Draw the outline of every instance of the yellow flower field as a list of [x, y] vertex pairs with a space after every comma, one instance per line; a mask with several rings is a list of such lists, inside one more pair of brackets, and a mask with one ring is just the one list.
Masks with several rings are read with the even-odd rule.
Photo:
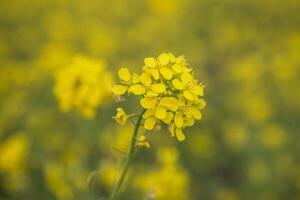
[[0, 0], [0, 200], [95, 200], [258, 200], [300, 200], [300, 142], [299, 138], [300, 122], [300, 2], [296, 0], [230, 0], [224, 1], [202, 0], [112, 0], [108, 1], [94, 0], [85, 1], [54, 0], [50, 1], [38, 0]]

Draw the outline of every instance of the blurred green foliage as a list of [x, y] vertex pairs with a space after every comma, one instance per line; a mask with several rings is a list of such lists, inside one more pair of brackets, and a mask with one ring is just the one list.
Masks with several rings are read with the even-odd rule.
[[[90, 1], [68, 0], [30, 0], [24, 1], [0, 0], [0, 199], [86, 199], [105, 198], [109, 193], [127, 147], [132, 127], [118, 128], [111, 119], [117, 105], [111, 100], [102, 102], [94, 119], [87, 119], [75, 111], [61, 112], [53, 91], [54, 85], [53, 77], [57, 71], [69, 65], [74, 56], [80, 55], [93, 59], [105, 60], [109, 71], [115, 75], [119, 66], [126, 66], [131, 69], [139, 70], [143, 64], [143, 58], [170, 51], [177, 55], [184, 54], [198, 77], [206, 86], [205, 94], [208, 105], [203, 114], [203, 119], [198, 125], [186, 130], [187, 138], [183, 144], [167, 136], [167, 130], [163, 130], [150, 136], [151, 148], [140, 152], [121, 199], [160, 199], [164, 200], [207, 199], [225, 200], [254, 199], [263, 200], [300, 199], [300, 144], [299, 139], [300, 119], [300, 14], [300, 3], [296, 0], [228, 0], [224, 1], [210, 0], [149, 0], [145, 1], [133, 0]], [[126, 103], [134, 113], [137, 99], [130, 99]], [[90, 188], [87, 182], [90, 175]]]

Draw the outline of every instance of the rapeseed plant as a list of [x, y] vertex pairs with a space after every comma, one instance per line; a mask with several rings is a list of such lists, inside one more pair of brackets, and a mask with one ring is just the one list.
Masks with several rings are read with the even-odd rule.
[[[187, 61], [184, 56], [175, 57], [172, 53], [162, 53], [156, 59], [152, 57], [148, 57], [144, 59], [144, 66], [141, 74], [131, 72], [123, 66], [118, 72], [120, 83], [113, 86], [112, 91], [115, 96], [119, 96], [127, 94], [132, 94], [140, 97], [139, 102], [143, 110], [138, 117], [132, 137], [130, 149], [126, 163], [119, 179], [116, 184], [112, 193], [110, 199], [115, 199], [123, 183], [137, 148], [144, 147], [150, 148], [150, 144], [145, 135], [139, 135], [139, 129], [142, 124], [146, 131], [154, 130], [162, 124], [166, 124], [172, 137], [176, 137], [178, 141], [184, 141], [186, 137], [183, 131], [183, 129], [194, 125], [196, 120], [201, 120], [202, 116], [201, 110], [207, 105], [203, 98], [204, 94], [204, 85], [197, 80], [194, 76], [193, 69], [188, 67]], [[124, 125], [130, 117], [134, 117], [134, 114], [127, 115], [123, 108], [118, 107], [116, 115], [112, 118], [121, 125]]]
[[61, 110], [66, 112], [72, 109], [74, 109], [80, 113], [87, 118], [93, 118], [99, 105], [103, 103], [106, 98], [110, 96], [110, 86], [112, 83], [112, 77], [110, 73], [106, 68], [105, 62], [98, 60], [94, 60], [80, 56], [76, 56], [73, 60], [70, 65], [57, 71], [55, 78], [54, 92], [58, 100]]

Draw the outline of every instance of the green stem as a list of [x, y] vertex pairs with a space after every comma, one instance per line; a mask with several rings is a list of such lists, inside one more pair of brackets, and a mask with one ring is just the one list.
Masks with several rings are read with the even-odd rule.
[[142, 110], [144, 111], [140, 114], [134, 129], [133, 134], [131, 140], [130, 148], [127, 160], [126, 161], [124, 167], [122, 171], [119, 179], [114, 187], [113, 191], [109, 199], [111, 200], [115, 200], [120, 189], [125, 179], [131, 164], [133, 160], [136, 149], [135, 146], [139, 128], [141, 124], [143, 113], [144, 115], [145, 110]]

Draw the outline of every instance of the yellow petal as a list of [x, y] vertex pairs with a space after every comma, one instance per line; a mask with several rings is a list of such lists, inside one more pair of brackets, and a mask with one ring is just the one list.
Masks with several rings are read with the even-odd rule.
[[162, 93], [166, 91], [166, 86], [165, 85], [161, 83], [156, 83], [158, 84], [153, 84], [151, 87], [152, 90], [157, 93]]
[[199, 85], [194, 85], [196, 86], [193, 86], [191, 90], [193, 94], [201, 96], [205, 95], [204, 94], [204, 87]]
[[114, 95], [122, 95], [127, 91], [128, 87], [123, 85], [117, 84], [118, 85], [114, 85], [112, 89], [112, 91]]
[[141, 104], [143, 108], [148, 109], [153, 109], [155, 107], [157, 100], [157, 98], [153, 97], [152, 98], [146, 97], [144, 99], [143, 97], [140, 101], [140, 105]]
[[148, 118], [147, 118], [144, 123], [144, 128], [147, 130], [152, 130], [154, 127], [156, 123], [156, 118], [152, 117]]
[[132, 79], [132, 83], [135, 84], [140, 82], [140, 76], [138, 74], [134, 73], [133, 72]]
[[185, 57], [183, 55], [176, 58], [176, 63], [184, 66], [187, 64], [186, 61]]
[[192, 118], [193, 116], [193, 114], [191, 108], [192, 107], [186, 106], [184, 107], [183, 107], [182, 111], [185, 116], [189, 118]]
[[122, 109], [124, 108], [119, 107], [115, 110], [117, 111], [117, 115], [126, 115], [126, 112]]
[[144, 145], [146, 148], [150, 148], [150, 143], [146, 141], [144, 144]]
[[140, 80], [144, 86], [145, 85], [147, 87], [149, 87], [151, 85], [152, 81], [151, 76], [149, 74], [145, 73], [143, 73], [140, 78]]
[[171, 125], [170, 123], [169, 130], [169, 131], [172, 137], [176, 136], [175, 135], [175, 128], [176, 128], [173, 122]]
[[193, 94], [189, 91], [188, 92], [187, 90], [183, 92], [183, 95], [187, 100], [192, 101], [194, 100], [194, 98]]
[[159, 71], [155, 69], [151, 69], [149, 70], [151, 74], [154, 79], [154, 80], [158, 80], [159, 78]]
[[177, 99], [173, 97], [165, 97], [161, 98], [161, 99], [159, 103], [159, 105], [164, 107], [172, 111], [177, 111], [179, 107], [179, 103]]
[[118, 72], [119, 78], [124, 81], [127, 82], [129, 82], [131, 78], [131, 76], [129, 70], [126, 68], [121, 68]]
[[182, 130], [177, 128], [175, 131], [175, 134], [179, 142], [180, 141], [184, 141], [185, 140], [185, 136], [182, 131]]
[[156, 59], [152, 57], [148, 57], [144, 59], [144, 62], [147, 67], [151, 68], [155, 68], [156, 66]]
[[186, 83], [192, 82], [193, 78], [191, 74], [187, 72], [183, 72], [181, 75], [181, 82], [182, 80], [183, 84], [188, 84]]
[[153, 116], [154, 112], [154, 110], [152, 109], [148, 109], [148, 111], [147, 109], [143, 115], [143, 118], [146, 119], [152, 116]]
[[172, 84], [175, 88], [179, 90], [183, 90], [184, 88], [184, 86], [182, 82], [178, 79], [174, 79], [173, 81], [172, 79]]
[[179, 106], [185, 106], [186, 104], [186, 99], [184, 97], [180, 97], [178, 101]]
[[129, 91], [130, 92], [131, 92], [136, 95], [141, 95], [145, 93], [145, 89], [144, 86], [143, 86], [139, 84], [137, 84], [130, 86]]
[[167, 124], [170, 124], [171, 120], [172, 121], [174, 114], [172, 112], [168, 112], [166, 118], [162, 119], [163, 122]]
[[194, 125], [195, 121], [193, 118], [189, 118], [185, 117], [184, 122], [185, 126], [189, 126], [189, 127]]
[[173, 74], [172, 70], [171, 70], [166, 67], [162, 67], [160, 70], [160, 74], [167, 80], [168, 80], [172, 79], [173, 75]]
[[147, 140], [147, 138], [143, 135], [141, 135], [137, 140], [137, 146], [150, 148], [150, 144]]
[[143, 135], [142, 135], [137, 139], [140, 141], [146, 141], [146, 137]]
[[182, 72], [182, 66], [178, 64], [174, 64], [173, 66], [172, 64], [172, 69], [175, 74], [178, 74]]
[[172, 63], [176, 62], [176, 59], [174, 55], [170, 52], [168, 53], [170, 62], [174, 62]]
[[167, 53], [163, 53], [158, 56], [158, 61], [161, 66], [167, 65], [169, 62], [170, 61], [169, 56]]
[[204, 109], [206, 105], [206, 104], [205, 100], [201, 98], [202, 99], [200, 99], [195, 103], [197, 103], [197, 107], [200, 109]]
[[183, 115], [179, 112], [178, 111], [175, 115], [174, 120], [174, 122], [177, 128], [181, 128], [183, 125]]
[[121, 125], [124, 125], [126, 122], [128, 117], [124, 110], [121, 108], [117, 108], [117, 112], [115, 117], [114, 115], [113, 119], [115, 119], [115, 121]]
[[148, 91], [145, 95], [145, 97], [157, 97], [158, 95], [158, 94], [152, 91]]
[[202, 117], [201, 111], [196, 108], [192, 107], [191, 106], [191, 110], [193, 118], [197, 120], [200, 120]]
[[165, 108], [158, 106], [155, 111], [155, 114], [156, 118], [161, 119], [162, 119], [166, 118], [167, 114], [167, 112]]
[[150, 143], [149, 143], [144, 135], [141, 135], [137, 140], [136, 146], [139, 147], [143, 147], [150, 148]]

